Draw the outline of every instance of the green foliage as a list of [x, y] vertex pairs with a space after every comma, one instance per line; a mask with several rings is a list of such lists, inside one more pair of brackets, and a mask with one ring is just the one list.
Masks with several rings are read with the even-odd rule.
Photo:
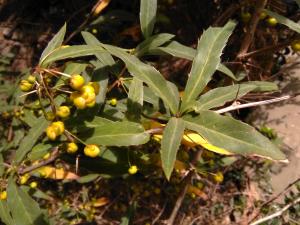
[[300, 33], [300, 25], [297, 23], [287, 18], [276, 13], [269, 10], [265, 10], [266, 13], [270, 16], [274, 18], [280, 23], [286, 26], [290, 29], [296, 31], [294, 32]]
[[185, 127], [184, 122], [181, 118], [176, 118], [172, 117], [169, 121], [166, 126], [163, 133], [163, 136], [161, 144], [161, 153], [162, 167], [167, 178], [169, 180], [174, 167], [174, 165], [176, 158], [177, 152], [179, 148], [182, 135], [183, 135]]
[[48, 224], [45, 219], [45, 217], [40, 209], [38, 204], [25, 192], [14, 183], [13, 179], [9, 179], [8, 182], [7, 192], [8, 198], [8, 206], [12, 215], [14, 222], [14, 224], [19, 225], [30, 225], [34, 224], [39, 225]]
[[[49, 224], [47, 217], [35, 199], [53, 200], [51, 196], [41, 190], [32, 191], [33, 188], [19, 186], [24, 175], [24, 169], [48, 182], [50, 178], [37, 169], [53, 169], [51, 179], [59, 185], [72, 185], [72, 179], [77, 181], [76, 185], [87, 185], [86, 192], [94, 182], [106, 178], [122, 178], [134, 181], [138, 176], [156, 179], [168, 187], [164, 194], [177, 193], [175, 187], [186, 172], [192, 170], [204, 179], [211, 179], [210, 183], [221, 183], [224, 178], [220, 169], [225, 166], [231, 166], [238, 162], [239, 156], [250, 157], [255, 156], [276, 161], [286, 161], [286, 157], [277, 146], [253, 127], [230, 116], [219, 115], [214, 110], [236, 102], [251, 93], [271, 92], [279, 90], [275, 83], [263, 81], [245, 81], [226, 67], [221, 57], [228, 41], [236, 27], [236, 23], [230, 20], [222, 27], [209, 27], [201, 36], [196, 50], [174, 41], [175, 35], [167, 33], [153, 34], [157, 11], [157, 0], [141, 0], [140, 9], [140, 24], [144, 39], [133, 49], [127, 49], [104, 43], [87, 31], [81, 33], [86, 44], [69, 46], [63, 46], [66, 30], [65, 24], [49, 43], [41, 55], [39, 63], [32, 71], [36, 80], [32, 84], [32, 89], [23, 96], [23, 100], [18, 99], [19, 92], [9, 94], [10, 104], [1, 106], [3, 120], [9, 123], [14, 131], [14, 142], [6, 141], [7, 147], [0, 146], [0, 172], [3, 178], [3, 190], [7, 190], [8, 198], [0, 201], [0, 217], [3, 222], [10, 225]], [[180, 83], [168, 78], [148, 61], [148, 55], [158, 56], [165, 54], [193, 61], [187, 79]], [[66, 219], [78, 217], [88, 218], [97, 200], [89, 201], [88, 192], [79, 197], [86, 204], [73, 210], [65, 205], [60, 206]], [[266, 10], [269, 15], [296, 32], [300, 31], [298, 24], [273, 12]], [[137, 206], [133, 201], [129, 209], [123, 210], [126, 214], [122, 219], [122, 224], [130, 224]], [[70, 116], [62, 119], [55, 113], [61, 104], [70, 108]], [[80, 75], [84, 84], [77, 88], [70, 85], [70, 78], [73, 74]], [[219, 83], [214, 77], [216, 70], [228, 75]], [[67, 148], [69, 143], [78, 147], [71, 155]], [[267, 129], [260, 130], [271, 139], [273, 133]], [[197, 196], [206, 196], [200, 188], [195, 188]], [[23, 114], [12, 118], [8, 111], [18, 114], [24, 109]], [[133, 165], [138, 169], [133, 173], [127, 172]], [[188, 189], [194, 196], [193, 187], [191, 183]], [[193, 157], [199, 152], [204, 153], [198, 158]], [[155, 191], [158, 196], [161, 190], [156, 187]], [[238, 204], [244, 205], [242, 197]], [[77, 102], [82, 103], [83, 107], [78, 107]], [[52, 114], [53, 118], [49, 119], [48, 114]], [[216, 204], [214, 210], [220, 210]], [[235, 156], [224, 157], [223, 154]], [[28, 79], [29, 72], [24, 78]]]
[[150, 37], [153, 31], [154, 26], [156, 18], [157, 4], [157, 0], [141, 0], [140, 5], [140, 19], [141, 29], [143, 34], [146, 39]]
[[208, 111], [201, 111], [199, 115], [195, 117], [188, 115], [183, 118], [186, 123], [186, 127], [189, 129], [197, 132], [211, 143], [217, 146], [228, 150], [236, 154], [247, 155], [256, 155], [265, 157], [277, 160], [284, 160], [285, 156], [279, 149], [252, 127], [246, 124], [227, 116], [221, 116], [214, 112]]
[[184, 95], [182, 99], [181, 112], [184, 112], [193, 105], [196, 99], [203, 90], [209, 81], [210, 81], [213, 74], [217, 68], [220, 62], [220, 57], [228, 39], [232, 32], [236, 24], [232, 22], [228, 22], [223, 28], [209, 28], [201, 37], [198, 44], [197, 53], [194, 59], [188, 81], [187, 82]]

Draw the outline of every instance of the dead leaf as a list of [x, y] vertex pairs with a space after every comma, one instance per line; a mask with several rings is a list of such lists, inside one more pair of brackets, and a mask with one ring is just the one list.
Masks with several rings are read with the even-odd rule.
[[107, 7], [111, 0], [103, 0], [100, 2], [101, 3], [97, 5], [94, 11], [93, 16], [96, 16], [100, 14], [101, 12], [102, 11]]
[[105, 197], [100, 197], [102, 198], [99, 198], [94, 201], [93, 202], [93, 206], [96, 207], [100, 207], [105, 205], [109, 203], [109, 199]]

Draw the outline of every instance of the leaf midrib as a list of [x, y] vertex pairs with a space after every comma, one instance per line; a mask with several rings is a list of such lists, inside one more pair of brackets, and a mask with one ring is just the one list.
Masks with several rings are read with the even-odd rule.
[[[231, 95], [231, 94], [228, 93], [221, 96], [217, 97], [216, 97], [213, 99], [209, 101], [206, 101], [204, 104], [203, 102], [201, 106], [197, 107], [197, 110], [202, 110], [203, 108], [203, 106], [208, 105], [209, 102], [210, 104], [218, 101], [219, 100]], [[246, 86], [243, 87], [241, 84], [240, 89], [243, 88], [249, 88], [250, 90], [247, 92], [250, 92], [251, 91], [250, 85], [248, 86], [250, 87]], [[200, 101], [197, 101], [198, 104], [201, 104], [200, 99], [198, 100]], [[256, 87], [254, 86], [253, 85], [252, 90]], [[237, 93], [237, 97], [239, 97], [239, 93]], [[212, 106], [215, 107], [219, 107], [217, 106]], [[229, 101], [231, 100], [228, 100], [225, 102]], [[246, 92], [245, 94], [247, 94]], [[208, 109], [210, 109], [209, 107]]]
[[[243, 141], [239, 139], [231, 137], [232, 136], [225, 135], [225, 134], [212, 129], [210, 129], [202, 125], [197, 124], [186, 120], [184, 121], [190, 124], [192, 124], [192, 126], [199, 126], [199, 129], [202, 129], [210, 131], [210, 132], [218, 134], [225, 137], [225, 138], [227, 137], [229, 139], [234, 140], [240, 143], [245, 144], [248, 146], [252, 147], [252, 145], [255, 149], [260, 150], [264, 149], [263, 147], [259, 147], [259, 149], [257, 145], [254, 145], [248, 142]], [[216, 146], [219, 147], [221, 146]]]
[[[185, 101], [186, 106], [190, 103], [191, 99], [192, 98], [194, 93], [198, 86], [199, 80], [200, 82], [203, 74], [203, 73], [206, 69], [206, 67], [211, 58], [211, 54], [213, 47], [211, 47], [209, 50], [208, 58], [207, 56], [205, 62], [203, 65], [199, 74], [200, 74], [197, 79], [196, 77], [196, 82], [195, 82], [197, 85], [192, 86], [192, 91], [191, 89], [190, 93], [193, 93], [188, 95]], [[213, 42], [212, 41], [210, 46], [215, 46], [214, 45], [214, 44], [221, 34], [222, 33], [224, 32], [220, 31], [216, 37]]]

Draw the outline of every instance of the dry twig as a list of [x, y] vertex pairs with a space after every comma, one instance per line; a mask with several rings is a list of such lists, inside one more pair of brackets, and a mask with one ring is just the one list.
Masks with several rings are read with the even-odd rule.
[[295, 200], [288, 204], [280, 210], [274, 213], [260, 219], [250, 224], [251, 225], [257, 225], [272, 219], [280, 216], [287, 210], [294, 205], [298, 203], [300, 203], [300, 197], [296, 199]]

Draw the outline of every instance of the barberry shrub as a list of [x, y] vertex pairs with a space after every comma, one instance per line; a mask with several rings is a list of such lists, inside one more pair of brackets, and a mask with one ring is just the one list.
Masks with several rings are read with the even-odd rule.
[[[66, 25], [55, 35], [43, 52], [37, 66], [20, 81], [20, 91], [16, 93], [18, 106], [22, 108], [22, 122], [27, 129], [16, 150], [6, 155], [6, 168], [1, 163], [2, 191], [0, 205], [0, 218], [7, 225], [19, 224], [26, 225], [50, 223], [45, 212], [30, 195], [32, 189], [38, 188], [38, 183], [32, 182], [26, 187], [29, 178], [36, 177], [60, 181], [73, 180], [80, 182], [88, 182], [100, 176], [119, 176], [140, 174], [150, 176], [154, 170], [162, 171], [166, 179], [170, 180], [174, 170], [183, 170], [196, 169], [195, 173], [201, 173], [201, 168], [197, 168], [197, 159], [188, 156], [203, 150], [229, 156], [256, 156], [278, 161], [286, 161], [285, 155], [270, 141], [253, 127], [232, 117], [228, 112], [235, 109], [236, 104], [228, 105], [251, 92], [269, 92], [278, 90], [277, 85], [271, 82], [257, 81], [241, 82], [221, 61], [222, 52], [236, 25], [236, 21], [229, 21], [222, 27], [210, 27], [203, 32], [196, 49], [185, 46], [173, 40], [174, 35], [166, 33], [153, 34], [156, 10], [156, 1], [141, 1], [140, 24], [145, 40], [133, 49], [126, 49], [100, 42], [94, 35], [88, 32], [82, 32], [84, 44], [71, 46], [63, 45], [66, 29]], [[191, 60], [192, 64], [185, 87], [179, 90], [179, 85], [169, 81], [155, 68], [144, 60], [144, 55], [161, 55], [169, 54], [175, 57]], [[216, 70], [220, 71], [232, 81], [232, 85], [222, 86], [209, 90], [205, 90]], [[299, 33], [299, 25], [266, 9], [266, 13]], [[77, 173], [51, 166], [57, 160], [63, 160], [76, 168]], [[218, 182], [222, 182], [224, 178], [222, 173], [217, 172], [214, 179]], [[160, 145], [160, 152], [154, 151], [150, 146], [153, 142]], [[293, 42], [295, 50], [298, 42]], [[188, 157], [178, 157], [179, 153]]]

